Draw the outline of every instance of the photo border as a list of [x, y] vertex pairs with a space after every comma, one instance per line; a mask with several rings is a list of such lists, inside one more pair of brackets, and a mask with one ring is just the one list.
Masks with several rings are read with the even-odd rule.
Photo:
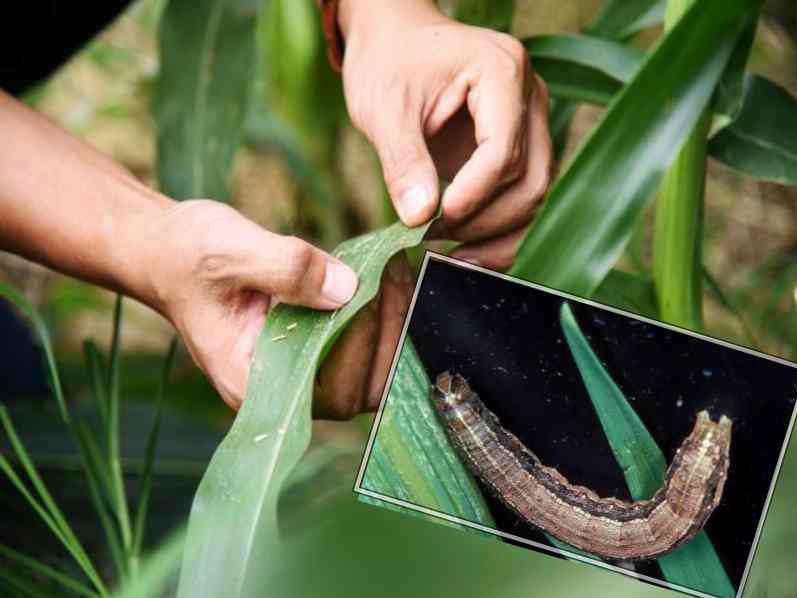
[[[362, 487], [362, 482], [381, 421], [385, 404], [391, 388], [411, 319], [429, 261], [434, 260], [441, 261], [552, 294], [593, 307], [598, 307], [628, 317], [674, 331], [684, 333], [703, 340], [797, 369], [797, 365], [793, 362], [749, 348], [611, 306], [479, 266], [426, 249], [411, 301], [393, 359], [387, 380], [363, 455], [353, 489], [354, 493], [373, 498], [431, 516], [439, 518], [483, 532], [509, 539], [535, 548], [599, 567], [656, 585], [701, 598], [717, 598], [715, 595], [658, 579], [586, 556], [553, 547], [407, 501], [379, 493]], [[759, 546], [760, 537], [769, 509], [773, 493], [780, 474], [786, 450], [790, 442], [797, 413], [797, 403], [793, 408], [783, 445], [781, 449], [749, 554], [735, 598], [740, 598], [743, 594], [751, 566]]]

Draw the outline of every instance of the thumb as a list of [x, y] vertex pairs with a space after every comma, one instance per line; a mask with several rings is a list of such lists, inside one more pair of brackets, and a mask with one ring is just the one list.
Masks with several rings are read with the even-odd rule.
[[261, 230], [265, 237], [248, 243], [242, 252], [241, 281], [247, 288], [270, 295], [280, 302], [320, 309], [338, 309], [353, 297], [358, 285], [357, 275], [349, 266], [327, 253], [296, 237], [284, 236]]
[[402, 222], [408, 226], [416, 226], [428, 221], [436, 212], [439, 192], [437, 172], [419, 124], [405, 119], [404, 122], [392, 122], [381, 127], [379, 132], [372, 139], [382, 164], [384, 176], [392, 202]]

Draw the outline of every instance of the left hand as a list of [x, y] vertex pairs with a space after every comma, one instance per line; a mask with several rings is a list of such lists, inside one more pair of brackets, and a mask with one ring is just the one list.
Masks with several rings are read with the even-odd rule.
[[343, 72], [346, 101], [353, 121], [373, 143], [379, 155], [393, 203], [402, 221], [410, 227], [427, 221], [437, 210], [440, 192], [437, 177], [452, 182], [442, 195], [442, 219], [433, 226], [435, 236], [465, 242], [453, 255], [495, 269], [508, 268], [548, 185], [553, 154], [547, 125], [548, 95], [544, 82], [532, 72], [524, 46], [513, 37], [486, 29], [463, 25], [444, 16], [430, 0], [340, 0], [339, 20], [346, 42]]

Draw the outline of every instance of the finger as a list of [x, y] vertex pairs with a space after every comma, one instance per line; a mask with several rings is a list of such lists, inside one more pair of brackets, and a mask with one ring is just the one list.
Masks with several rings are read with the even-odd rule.
[[376, 410], [379, 404], [395, 353], [399, 349], [398, 344], [412, 297], [413, 289], [413, 277], [406, 258], [402, 253], [393, 257], [388, 264], [385, 274], [382, 279], [382, 296], [380, 308], [380, 323], [379, 336], [375, 350], [368, 389], [366, 396], [365, 409], [371, 411]]
[[384, 107], [372, 130], [366, 132], [377, 150], [390, 196], [398, 214], [403, 223], [408, 226], [417, 226], [429, 220], [436, 213], [439, 190], [437, 173], [424, 137], [422, 120], [419, 108], [398, 105]]
[[355, 293], [358, 283], [356, 274], [351, 268], [327, 253], [298, 238], [273, 234], [258, 227], [258, 233], [250, 236], [243, 235], [237, 240], [240, 262], [235, 269], [236, 278], [247, 288], [271, 295], [280, 302], [322, 309], [336, 309], [349, 301]]
[[[269, 297], [257, 292], [243, 292], [223, 305], [207, 305], [200, 321], [194, 321], [190, 328], [194, 334], [185, 334], [182, 326], [186, 322], [181, 322], [181, 334], [188, 350], [196, 364], [205, 372], [224, 401], [237, 411], [244, 399], [248, 381], [250, 366], [254, 353], [256, 341], [262, 329], [270, 303]], [[226, 330], [229, 334], [218, 334], [218, 330]]]
[[468, 95], [468, 107], [474, 121], [477, 148], [454, 178], [443, 197], [443, 218], [450, 225], [455, 225], [472, 215], [493, 196], [498, 188], [522, 176], [526, 146], [526, 116], [531, 77], [525, 51], [519, 42], [500, 64], [493, 60], [478, 77]]
[[372, 362], [372, 350], [379, 336], [379, 311], [380, 295], [359, 312], [327, 356], [316, 378], [314, 390], [313, 418], [345, 420], [353, 417], [362, 411]]
[[517, 252], [528, 229], [524, 227], [500, 237], [485, 241], [463, 245], [454, 252], [451, 256], [487, 268], [502, 271], [508, 269], [513, 265]]
[[530, 222], [538, 210], [544, 197], [550, 181], [553, 161], [553, 153], [547, 118], [548, 112], [548, 96], [544, 84], [540, 80], [541, 86], [533, 94], [528, 115], [527, 137], [529, 149], [524, 176], [499, 194], [495, 199], [462, 224], [446, 231], [451, 239], [465, 241], [477, 241], [499, 236], [524, 226]]

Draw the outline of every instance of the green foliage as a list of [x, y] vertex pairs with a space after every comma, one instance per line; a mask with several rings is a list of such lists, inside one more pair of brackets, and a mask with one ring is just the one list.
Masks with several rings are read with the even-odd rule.
[[458, 0], [453, 11], [453, 17], [466, 24], [494, 29], [498, 31], [509, 32], [511, 28], [516, 7], [516, 0]]
[[242, 128], [249, 101], [255, 61], [255, 44], [254, 33], [259, 0], [170, 0], [161, 19], [160, 28], [160, 48], [161, 64], [154, 110], [157, 128], [158, 178], [162, 191], [174, 199], [209, 198], [226, 201], [230, 198], [229, 184], [233, 159], [241, 141]]
[[451, 448], [428, 398], [431, 383], [409, 338], [404, 343], [376, 437], [362, 483], [364, 489], [405, 500], [473, 522], [492, 527], [494, 523], [478, 487], [470, 474]]
[[233, 426], [217, 450], [201, 482], [192, 507], [178, 597], [185, 598], [250, 596], [263, 580], [276, 573], [277, 564], [269, 557], [280, 550], [277, 523], [277, 500], [284, 482], [307, 448], [310, 439], [311, 401], [316, 369], [334, 341], [357, 311], [376, 295], [385, 263], [398, 251], [419, 244], [430, 224], [412, 230], [398, 223], [389, 228], [347, 241], [333, 253], [358, 274], [359, 287], [353, 299], [341, 309], [330, 313], [281, 304], [270, 311], [256, 346], [245, 400]]
[[588, 33], [601, 37], [613, 39], [625, 39], [642, 30], [660, 24], [665, 14], [666, 0], [607, 0], [603, 5], [600, 11], [588, 28]]
[[[618, 464], [622, 469], [632, 497], [636, 500], [651, 498], [658, 488], [663, 484], [666, 465], [665, 457], [643, 423], [636, 414], [617, 385], [612, 379], [592, 350], [580, 329], [568, 304], [563, 302], [560, 314], [560, 320], [566, 339]], [[704, 530], [701, 530], [695, 538], [672, 553], [659, 558], [658, 562], [667, 581], [720, 596], [733, 596], [735, 592], [713, 547]]]
[[744, 85], [744, 98], [741, 111], [732, 125], [724, 129], [711, 139], [709, 147], [711, 155], [726, 165], [744, 174], [759, 179], [787, 185], [797, 185], [797, 137], [793, 133], [797, 128], [797, 100], [777, 84], [755, 75], [747, 75]]
[[[0, 296], [10, 301], [30, 319], [46, 358], [48, 379], [57, 403], [62, 422], [69, 432], [78, 451], [91, 502], [106, 537], [107, 545], [119, 580], [135, 575], [140, 557], [154, 454], [158, 431], [157, 416], [150, 436], [147, 459], [141, 481], [144, 488], [137, 516], [135, 536], [130, 525], [130, 517], [120, 459], [119, 444], [120, 409], [119, 386], [119, 345], [121, 318], [121, 296], [116, 300], [110, 358], [107, 364], [93, 341], [84, 345], [86, 367], [102, 427], [102, 438], [85, 421], [72, 416], [63, 389], [48, 330], [43, 320], [29, 301], [14, 288], [0, 283]], [[82, 582], [7, 547], [0, 546], [0, 555], [18, 564], [30, 572], [56, 581], [67, 590], [81, 596], [92, 597], [109, 595], [106, 583], [49, 491], [15, 429], [4, 405], [0, 405], [0, 423], [9, 441], [19, 467], [28, 477], [30, 485], [21, 478], [12, 463], [0, 454], [0, 468], [56, 538], [73, 558], [92, 586], [88, 588]], [[27, 576], [6, 576], [6, 582], [23, 592], [20, 586], [28, 584]], [[164, 383], [171, 365], [171, 353], [164, 367]]]
[[553, 97], [565, 100], [603, 104], [608, 104], [626, 82], [630, 81], [644, 59], [644, 53], [635, 48], [609, 40], [587, 35], [566, 34], [562, 35], [544, 35], [527, 38], [522, 41], [529, 52], [535, 69], [545, 80]]
[[549, 191], [546, 202], [522, 244], [510, 273], [580, 295], [591, 295], [621, 254], [639, 216], [663, 171], [673, 159], [672, 148], [679, 148], [707, 105], [729, 58], [743, 21], [756, 6], [754, 1], [736, 0], [721, 5], [717, 4], [690, 10], [664, 38], [612, 104], [599, 125]]

